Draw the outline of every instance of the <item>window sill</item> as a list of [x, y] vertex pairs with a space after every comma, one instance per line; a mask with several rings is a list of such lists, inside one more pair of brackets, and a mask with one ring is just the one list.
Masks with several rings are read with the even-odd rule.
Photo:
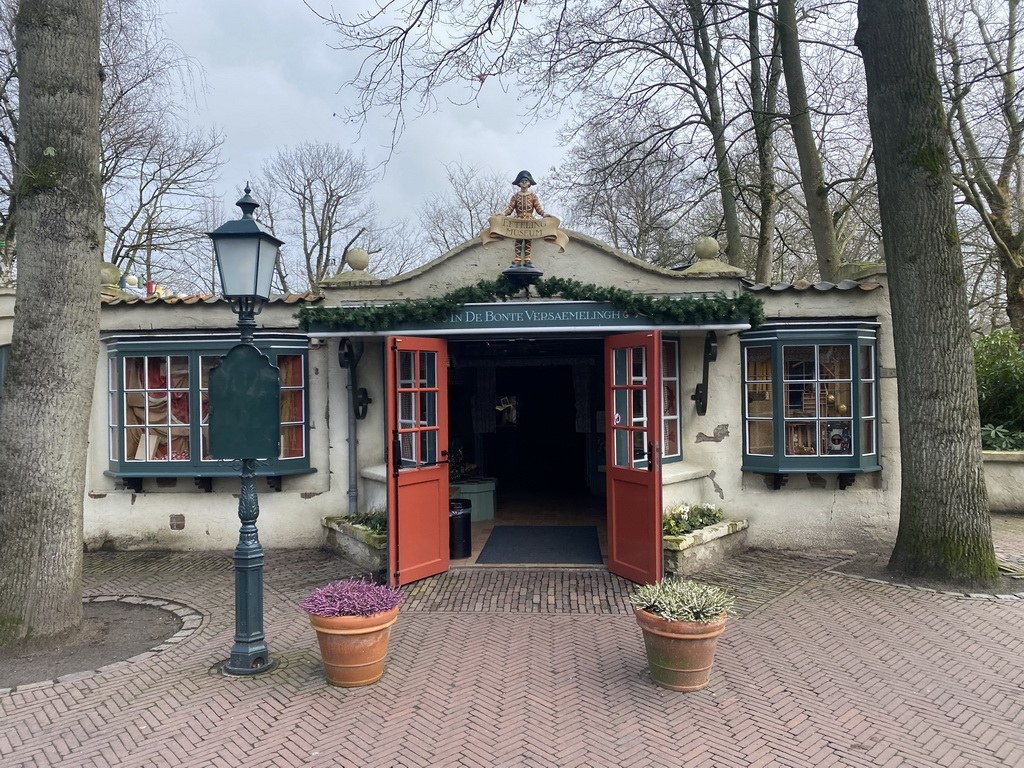
[[670, 484], [706, 477], [712, 472], [710, 468], [682, 461], [662, 465], [662, 480], [663, 484]]
[[754, 466], [743, 464], [740, 471], [756, 473], [821, 474], [858, 474], [882, 471], [881, 465], [854, 466], [846, 465], [838, 466], [834, 464], [824, 465], [806, 465], [792, 466], [785, 464]]
[[[169, 477], [183, 478], [220, 477], [237, 477], [241, 470], [230, 467], [222, 468], [203, 468], [169, 467], [165, 469], [145, 469], [121, 471], [107, 470], [103, 472], [104, 476], [119, 478], [146, 478]], [[285, 467], [261, 468], [257, 466], [256, 476], [281, 476], [316, 473], [318, 469], [311, 467]]]

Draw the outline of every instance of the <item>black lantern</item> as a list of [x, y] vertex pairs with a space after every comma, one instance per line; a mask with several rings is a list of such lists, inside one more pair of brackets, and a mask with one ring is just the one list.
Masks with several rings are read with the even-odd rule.
[[252, 214], [259, 205], [250, 195], [251, 190], [247, 184], [244, 196], [236, 203], [243, 213], [242, 218], [230, 221], [208, 234], [213, 242], [224, 297], [237, 306], [247, 302], [262, 302], [269, 299], [277, 258], [283, 241], [260, 229]]

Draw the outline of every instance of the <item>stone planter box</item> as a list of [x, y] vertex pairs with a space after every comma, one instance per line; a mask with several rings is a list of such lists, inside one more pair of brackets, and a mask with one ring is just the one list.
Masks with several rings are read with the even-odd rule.
[[687, 577], [693, 575], [703, 568], [724, 558], [727, 554], [745, 549], [748, 524], [746, 520], [731, 520], [722, 522], [679, 536], [663, 536], [663, 551], [664, 569], [667, 574]]
[[324, 517], [322, 523], [325, 530], [326, 548], [365, 570], [373, 573], [386, 572], [388, 559], [387, 536], [373, 533], [365, 528], [344, 523], [344, 516]]
[[983, 451], [984, 472], [988, 494], [990, 512], [1019, 514], [1024, 513], [1024, 451]]

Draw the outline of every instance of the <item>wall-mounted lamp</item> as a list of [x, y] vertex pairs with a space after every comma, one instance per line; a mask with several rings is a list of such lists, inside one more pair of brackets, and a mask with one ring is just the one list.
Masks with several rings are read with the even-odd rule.
[[690, 398], [695, 401], [696, 412], [700, 415], [705, 415], [707, 410], [709, 370], [710, 363], [717, 359], [717, 334], [713, 331], [707, 331], [705, 338], [703, 361], [703, 380], [696, 385], [695, 391]]

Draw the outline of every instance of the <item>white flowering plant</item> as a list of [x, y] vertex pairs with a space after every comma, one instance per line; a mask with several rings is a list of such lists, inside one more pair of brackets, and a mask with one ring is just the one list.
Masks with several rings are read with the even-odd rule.
[[722, 618], [727, 617], [735, 602], [734, 596], [724, 588], [701, 582], [672, 578], [668, 578], [651, 585], [645, 585], [638, 587], [630, 598], [633, 605], [637, 608], [670, 621], [689, 621], [707, 624]]
[[720, 522], [724, 516], [724, 511], [709, 502], [699, 504], [682, 504], [666, 507], [663, 511], [663, 535], [676, 536], [686, 534], [698, 529]]

